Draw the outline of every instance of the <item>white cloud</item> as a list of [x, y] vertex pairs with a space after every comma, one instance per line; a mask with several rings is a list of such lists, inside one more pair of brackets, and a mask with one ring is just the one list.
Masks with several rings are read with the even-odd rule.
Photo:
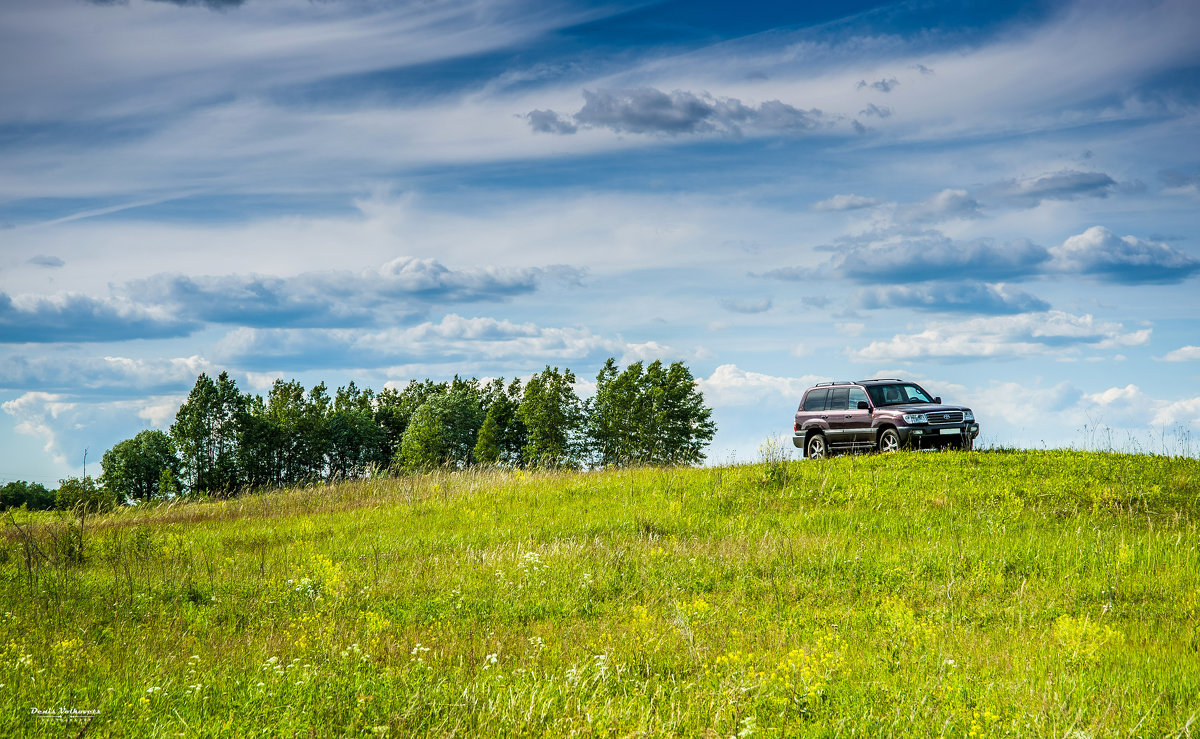
[[1200, 360], [1200, 346], [1189, 345], [1171, 351], [1161, 357], [1161, 361], [1173, 362], [1196, 361]]
[[69, 395], [34, 391], [26, 393], [0, 406], [4, 411], [15, 419], [15, 432], [36, 438], [41, 442], [46, 453], [59, 465], [74, 465], [81, 461], [84, 449], [89, 451], [89, 474], [99, 474], [99, 463], [104, 451], [120, 440], [134, 435], [138, 429], [169, 424], [182, 398], [153, 396], [130, 400], [95, 402]]
[[1049, 250], [1053, 258], [1050, 269], [1069, 274], [1090, 275], [1106, 281], [1121, 283], [1141, 283], [1178, 282], [1200, 271], [1200, 261], [1163, 243], [1145, 240], [1132, 236], [1119, 237], [1108, 228], [1093, 225], [1082, 233], [1067, 238], [1062, 245]]
[[966, 321], [928, 323], [924, 330], [914, 334], [898, 334], [888, 341], [877, 341], [849, 354], [857, 361], [900, 361], [1004, 358], [1041, 355], [1058, 357], [1077, 352], [1082, 347], [1101, 349], [1142, 345], [1149, 340], [1151, 328], [1127, 331], [1121, 323], [1098, 321], [1090, 314], [1080, 316], [1058, 311], [1043, 312], [971, 319]]
[[818, 202], [813, 205], [813, 209], [819, 211], [843, 211], [860, 209], [870, 207], [878, 204], [878, 201], [872, 198], [850, 194], [837, 194], [828, 199]]
[[898, 215], [901, 220], [912, 222], [935, 222], [956, 219], [968, 219], [980, 217], [979, 204], [965, 189], [944, 189], [922, 202], [898, 207]]
[[708, 378], [701, 378], [697, 381], [707, 403], [717, 406], [737, 406], [761, 404], [765, 401], [796, 400], [803, 396], [804, 391], [817, 382], [828, 379], [810, 375], [798, 377], [782, 377], [744, 370], [732, 364], [724, 364], [716, 368]]

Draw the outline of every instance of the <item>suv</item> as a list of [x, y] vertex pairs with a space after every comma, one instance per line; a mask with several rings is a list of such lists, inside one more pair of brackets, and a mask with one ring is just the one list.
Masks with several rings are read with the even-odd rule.
[[833, 451], [877, 449], [882, 452], [895, 451], [903, 447], [955, 448], [970, 450], [980, 430], [971, 410], [963, 406], [943, 405], [940, 397], [933, 397], [917, 384], [896, 379], [871, 379], [856, 382], [846, 381], [820, 383], [806, 391], [795, 417], [793, 442], [808, 458], [823, 458]]

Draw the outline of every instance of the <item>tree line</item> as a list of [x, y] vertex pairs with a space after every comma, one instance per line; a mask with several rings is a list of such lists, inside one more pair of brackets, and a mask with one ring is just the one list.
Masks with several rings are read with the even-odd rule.
[[636, 362], [620, 370], [611, 357], [597, 375], [595, 395], [583, 401], [575, 391], [575, 373], [548, 366], [525, 382], [455, 378], [450, 381], [412, 380], [402, 389], [386, 388], [379, 393], [351, 382], [331, 393], [323, 382], [306, 390], [298, 381], [277, 380], [265, 396], [241, 392], [227, 372], [200, 375], [168, 431], [146, 430], [111, 447], [101, 459], [102, 474], [95, 493], [121, 501], [171, 497], [183, 493], [229, 495], [242, 491], [449, 467], [455, 469], [477, 466], [579, 468], [635, 464], [670, 465], [700, 463], [715, 431], [712, 414], [686, 365]]

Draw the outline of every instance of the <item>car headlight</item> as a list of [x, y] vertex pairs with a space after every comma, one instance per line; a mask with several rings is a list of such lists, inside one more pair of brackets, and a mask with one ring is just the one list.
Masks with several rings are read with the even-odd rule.
[[968, 409], [964, 413], [964, 421], [969, 422], [974, 422], [975, 419], [972, 411]]
[[904, 414], [903, 417], [904, 421], [908, 424], [923, 424], [928, 422], [925, 414], [921, 413], [915, 414]]

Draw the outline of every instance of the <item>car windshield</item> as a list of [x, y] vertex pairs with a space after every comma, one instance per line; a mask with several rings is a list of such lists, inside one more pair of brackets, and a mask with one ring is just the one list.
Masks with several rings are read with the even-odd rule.
[[881, 406], [914, 403], [930, 403], [934, 401], [920, 387], [914, 384], [906, 383], [904, 384], [882, 385], [868, 386], [867, 390], [875, 406]]

